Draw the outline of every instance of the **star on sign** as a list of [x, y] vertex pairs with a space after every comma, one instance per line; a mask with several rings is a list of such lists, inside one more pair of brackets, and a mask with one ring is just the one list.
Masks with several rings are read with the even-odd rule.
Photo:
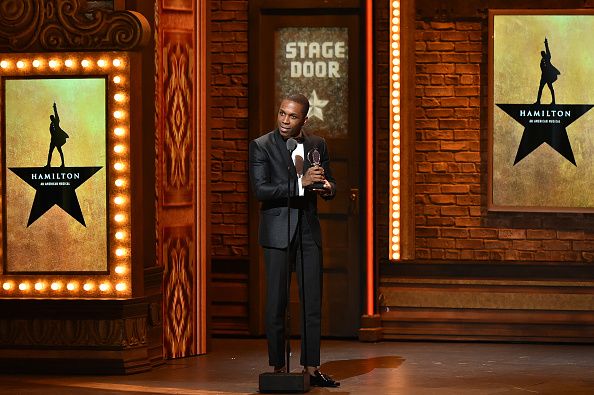
[[309, 100], [310, 107], [308, 113], [308, 117], [316, 117], [323, 121], [323, 114], [322, 109], [328, 104], [329, 100], [319, 100], [315, 90], [314, 89]]

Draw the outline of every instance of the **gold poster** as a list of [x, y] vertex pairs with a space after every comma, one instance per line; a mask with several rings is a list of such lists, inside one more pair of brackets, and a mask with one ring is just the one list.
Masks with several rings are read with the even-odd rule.
[[3, 138], [4, 166], [4, 273], [83, 272], [107, 272], [107, 253], [106, 138], [106, 77], [68, 78], [8, 78], [4, 79]]
[[594, 40], [589, 39], [594, 29], [594, 15], [531, 10], [524, 13], [498, 11], [491, 13], [490, 62], [490, 173], [489, 208], [494, 210], [527, 211], [589, 211], [594, 209], [594, 127], [594, 91], [590, 80], [594, 74]]

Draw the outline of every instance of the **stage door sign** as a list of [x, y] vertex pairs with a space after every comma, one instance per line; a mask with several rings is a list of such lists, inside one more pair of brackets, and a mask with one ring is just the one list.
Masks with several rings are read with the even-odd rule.
[[8, 78], [5, 82], [4, 140], [5, 164], [4, 190], [5, 194], [5, 236], [4, 245], [5, 273], [50, 272], [107, 272], [107, 247], [106, 144], [106, 79], [102, 77], [74, 78]]
[[278, 29], [275, 37], [276, 102], [279, 102], [281, 97], [291, 93], [302, 93], [308, 97], [310, 103], [309, 118], [306, 130], [312, 130], [321, 137], [332, 138], [344, 137], [348, 130], [349, 101], [348, 96], [349, 92], [348, 79], [349, 74], [348, 63], [349, 54], [348, 41], [348, 27], [288, 27]]

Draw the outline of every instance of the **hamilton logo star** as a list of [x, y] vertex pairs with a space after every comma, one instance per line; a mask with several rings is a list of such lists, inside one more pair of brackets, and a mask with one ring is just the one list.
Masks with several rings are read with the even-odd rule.
[[28, 220], [27, 228], [55, 205], [59, 207], [84, 226], [86, 226], [81, 208], [75, 190], [79, 187], [97, 172], [102, 167], [24, 167], [20, 168], [8, 168], [16, 175], [36, 190], [35, 196]]
[[549, 105], [533, 104], [498, 104], [496, 105], [518, 122], [525, 128], [515, 157], [514, 166], [544, 143], [546, 143], [574, 165], [577, 166], [568, 136], [566, 128], [572, 123], [591, 109], [594, 105], [587, 104], [571, 105], [567, 105], [553, 104]]
[[318, 118], [323, 121], [323, 113], [322, 109], [328, 104], [329, 100], [323, 100], [319, 99], [315, 90], [314, 89], [309, 99], [310, 109], [309, 107], [308, 117], [314, 117]]

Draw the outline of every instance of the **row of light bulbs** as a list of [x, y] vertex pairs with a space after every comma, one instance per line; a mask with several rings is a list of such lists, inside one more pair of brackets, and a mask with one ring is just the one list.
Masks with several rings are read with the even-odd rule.
[[390, 219], [390, 250], [389, 252], [391, 259], [396, 260], [400, 259], [400, 169], [401, 162], [400, 151], [400, 1], [392, 1], [390, 9], [391, 14], [390, 25], [390, 44], [391, 78], [390, 95], [391, 99], [390, 106], [391, 124], [390, 122], [391, 142], [391, 158], [390, 162], [391, 168], [390, 178], [391, 196]]
[[2, 289], [7, 295], [20, 296], [31, 296], [37, 294], [58, 297], [62, 295], [111, 295], [124, 296], [130, 293], [129, 276], [130, 257], [129, 248], [129, 192], [128, 188], [129, 170], [128, 150], [129, 112], [129, 95], [126, 93], [129, 89], [126, 78], [128, 61], [120, 56], [112, 57], [105, 54], [90, 55], [81, 58], [77, 56], [65, 54], [53, 54], [46, 57], [21, 55], [0, 60], [0, 74], [17, 75], [79, 75], [89, 73], [107, 73], [112, 84], [108, 91], [113, 92], [111, 104], [112, 118], [110, 124], [113, 129], [113, 154], [109, 156], [113, 168], [115, 191], [112, 201], [115, 209], [111, 222], [114, 228], [115, 248], [113, 252], [117, 260], [114, 269], [115, 276], [96, 280], [70, 279], [63, 278], [52, 280], [48, 278], [35, 281], [8, 279], [2, 282]]
[[[112, 283], [108, 281], [100, 282], [98, 284], [94, 282], [88, 282], [80, 283], [76, 281], [70, 281], [66, 282], [56, 281], [49, 283], [49, 284], [43, 280], [33, 283], [26, 281], [17, 282], [11, 281], [5, 281], [1, 287], [6, 291], [18, 290], [23, 292], [32, 291], [45, 292], [49, 290], [59, 292], [65, 289], [72, 292], [79, 291], [79, 286], [83, 290], [88, 292], [95, 291], [96, 287], [100, 292], [106, 292], [111, 291]], [[123, 292], [127, 290], [128, 286], [125, 282], [115, 283], [115, 290], [119, 292]], [[126, 268], [119, 266], [115, 269], [121, 268], [124, 273]]]
[[0, 60], [0, 69], [10, 70], [12, 67], [16, 67], [16, 69], [25, 71], [31, 67], [38, 69], [46, 68], [46, 66], [53, 70], [58, 70], [63, 66], [69, 69], [75, 69], [80, 66], [84, 69], [94, 68], [96, 66], [102, 69], [106, 69], [112, 66], [116, 68], [122, 68], [124, 65], [123, 59], [117, 58], [110, 61], [102, 58], [95, 61], [85, 58], [80, 60], [68, 58], [64, 59], [56, 58], [47, 59], [39, 58], [33, 59], [20, 59], [15, 62], [7, 59]]
[[[116, 173], [114, 184], [117, 191], [112, 201], [116, 209], [112, 220], [117, 230], [114, 234], [116, 247], [114, 252], [117, 259], [130, 258], [128, 249], [126, 247], [129, 241], [126, 230], [129, 222], [129, 217], [127, 213], [129, 199], [126, 193], [127, 189], [128, 164], [126, 158], [126, 153], [128, 149], [127, 135], [127, 131], [129, 127], [129, 120], [127, 119], [129, 104], [128, 97], [125, 92], [125, 79], [120, 75], [116, 75], [111, 79], [115, 87], [113, 98], [113, 136], [113, 154], [109, 156], [113, 159], [113, 168]], [[126, 283], [119, 283], [115, 285], [116, 291], [122, 292], [127, 290]], [[126, 274], [126, 268], [122, 266], [116, 266], [114, 271], [118, 275]], [[118, 58], [112, 60], [113, 67], [120, 67], [124, 63]], [[99, 285], [99, 291], [106, 292], [100, 287], [109, 290], [109, 283], [103, 283]], [[97, 60], [97, 66], [102, 67], [106, 67], [107, 62], [100, 63], [103, 59]]]

